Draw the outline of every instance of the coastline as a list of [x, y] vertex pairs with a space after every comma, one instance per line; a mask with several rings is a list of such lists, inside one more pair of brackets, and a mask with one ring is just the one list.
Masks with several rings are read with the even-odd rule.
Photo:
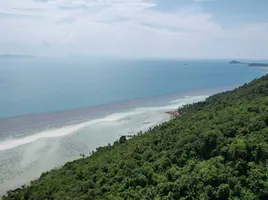
[[[8, 190], [17, 188], [39, 177], [42, 173], [61, 166], [67, 162], [81, 158], [81, 154], [88, 156], [90, 152], [101, 146], [105, 146], [118, 140], [122, 134], [135, 135], [141, 131], [144, 132], [157, 125], [170, 120], [171, 116], [175, 116], [176, 110], [180, 105], [191, 103], [205, 99], [207, 96], [185, 96], [178, 99], [173, 96], [164, 99], [166, 103], [153, 107], [146, 107], [142, 106], [134, 109], [130, 109], [126, 112], [114, 112], [103, 117], [96, 118], [78, 123], [76, 123], [60, 128], [55, 125], [44, 131], [35, 132], [24, 134], [5, 140], [0, 141], [0, 163], [6, 163], [0, 167], [0, 194], [5, 194]], [[19, 119], [23, 119], [22, 122], [27, 122], [32, 120], [29, 116], [25, 119], [24, 117], [15, 119], [15, 124], [19, 124]], [[0, 121], [10, 121], [10, 127], [14, 121], [11, 119], [5, 119]], [[42, 117], [49, 118], [50, 115], [42, 115]], [[31, 125], [33, 130], [39, 128]], [[26, 125], [21, 123], [19, 128]], [[26, 127], [25, 132], [30, 129]], [[53, 117], [58, 116], [53, 113]], [[53, 121], [51, 118], [48, 122]], [[147, 102], [150, 103], [151, 99]]]
[[[151, 129], [143, 135], [140, 131], [137, 136], [127, 141], [126, 135], [121, 136], [114, 144], [100, 147], [88, 157], [81, 155], [86, 158], [67, 163], [59, 169], [47, 173], [43, 173], [41, 177], [26, 188], [22, 186], [8, 193], [7, 199], [28, 197], [35, 198], [46, 198], [48, 193], [53, 195], [57, 199], [62, 197], [71, 198], [124, 198], [135, 193], [139, 194], [136, 199], [144, 198], [144, 189], [156, 188], [153, 198], [170, 198], [169, 188], [174, 186], [174, 198], [188, 198], [189, 191], [197, 191], [192, 198], [197, 199], [210, 196], [212, 190], [214, 194], [220, 194], [210, 197], [224, 199], [235, 196], [238, 198], [250, 195], [254, 199], [264, 199], [268, 194], [261, 192], [265, 190], [266, 185], [259, 184], [257, 190], [253, 186], [257, 181], [246, 175], [257, 172], [260, 176], [256, 179], [262, 183], [268, 179], [265, 175], [267, 155], [264, 150], [257, 156], [254, 152], [265, 149], [266, 127], [265, 109], [260, 110], [258, 106], [265, 104], [268, 93], [266, 89], [267, 76], [262, 77], [229, 92], [220, 93], [211, 97], [205, 102], [185, 106], [178, 110], [185, 116], [177, 120], [173, 120]], [[248, 119], [255, 119], [250, 123], [238, 123], [230, 126], [230, 122], [239, 119], [243, 122], [246, 113]], [[247, 131], [252, 129], [252, 124], [263, 124], [241, 135], [240, 130], [246, 127]], [[81, 186], [86, 182], [91, 184], [90, 190], [81, 190]], [[237, 186], [250, 192], [237, 192]], [[227, 192], [218, 193], [219, 188], [227, 188]], [[175, 111], [165, 111], [166, 114], [179, 114]], [[243, 149], [242, 154], [236, 152], [237, 148]], [[103, 180], [107, 182], [107, 188], [103, 189], [106, 183], [98, 183]], [[152, 198], [152, 193], [146, 193], [148, 199]], [[243, 162], [243, 168], [236, 167]], [[216, 113], [224, 114], [211, 117]], [[208, 127], [213, 129], [218, 131], [209, 131]], [[217, 183], [213, 183], [209, 180], [217, 180]], [[262, 118], [255, 118], [259, 113]], [[153, 177], [163, 176], [167, 179]], [[256, 92], [252, 93], [256, 88], [260, 89]], [[204, 190], [204, 185], [208, 188], [210, 190]], [[193, 173], [196, 179], [192, 181]], [[203, 177], [204, 171], [208, 176]], [[222, 127], [229, 127], [225, 131]], [[198, 187], [194, 185], [198, 180]], [[228, 106], [219, 106], [227, 103]], [[254, 151], [245, 151], [250, 148]], [[235, 184], [232, 180], [238, 180]], [[240, 184], [245, 181], [245, 185]], [[189, 188], [189, 184], [194, 186]], [[229, 153], [225, 154], [227, 149]]]
[[[110, 141], [113, 143], [117, 141], [123, 136], [130, 138], [135, 135], [136, 135], [140, 132], [145, 132], [149, 130], [155, 126], [157, 126], [165, 122], [172, 120], [176, 117], [180, 116], [180, 114], [175, 110], [173, 111], [166, 111], [160, 112], [165, 116], [171, 116], [169, 117], [165, 117], [156, 123], [153, 123], [152, 120], [148, 121], [144, 121], [142, 124], [144, 125], [143, 129], [139, 131], [138, 130], [134, 131], [126, 132], [126, 133], [122, 135], [118, 135], [113, 141]], [[37, 176], [32, 176], [32, 178], [27, 181], [24, 181], [19, 184], [18, 181], [15, 185], [10, 183], [8, 185], [10, 186], [6, 187], [0, 187], [0, 200], [2, 195], [5, 195], [8, 190], [15, 190], [13, 191], [20, 190], [20, 189], [29, 185], [31, 181], [37, 180], [40, 176], [43, 173], [63, 166], [65, 163], [74, 161], [79, 159], [83, 157], [85, 157], [85, 153], [86, 152], [82, 152], [73, 159], [71, 160], [67, 160], [63, 163], [62, 164], [46, 170], [41, 171]], [[104, 143], [106, 144], [96, 146], [96, 147], [93, 151], [100, 147], [106, 146], [111, 143]], [[6, 182], [2, 180], [2, 183], [0, 180], [0, 186]], [[8, 149], [7, 151], [13, 151], [14, 149], [13, 147], [12, 149]], [[60, 138], [64, 139], [64, 136], [62, 137], [59, 136], [58, 140]], [[0, 156], [1, 154], [1, 150], [2, 152], [4, 151], [0, 149]], [[29, 144], [33, 144], [35, 142], [33, 142]], [[91, 152], [89, 155], [86, 155], [87, 156], [90, 156]], [[58, 138], [53, 138], [56, 139]]]
[[175, 111], [170, 111], [166, 112], [168, 114], [172, 117], [177, 118], [175, 117], [180, 117], [181, 115], [179, 112]]
[[[82, 108], [53, 112], [34, 114], [2, 118], [0, 116], [0, 140], [6, 137], [9, 137], [10, 133], [14, 132], [18, 133], [23, 134], [32, 130], [33, 129], [43, 129], [58, 128], [75, 124], [82, 123], [99, 118], [102, 118], [115, 113], [125, 112], [125, 111], [142, 107], [159, 107], [167, 105], [167, 103], [177, 99], [182, 99], [188, 96], [200, 96], [204, 94], [208, 95], [212, 95], [216, 93], [225, 91], [230, 90], [238, 86], [238, 84], [233, 85], [226, 85], [216, 86], [211, 88], [207, 88], [195, 89], [183, 92], [178, 93], [166, 94], [145, 98], [140, 98], [113, 102], [108, 104], [104, 104]], [[173, 108], [166, 111], [171, 110], [172, 112]], [[51, 128], [51, 123], [53, 125]]]
[[[112, 104], [96, 107], [62, 112], [18, 117], [14, 118], [0, 119], [0, 123], [6, 124], [6, 131], [15, 124], [20, 125], [17, 129], [22, 129], [27, 128], [16, 138], [11, 138], [11, 140], [4, 141], [13, 143], [18, 141], [26, 141], [26, 143], [22, 143], [15, 147], [0, 150], [0, 163], [6, 163], [8, 167], [4, 168], [0, 166], [0, 181], [0, 195], [11, 189], [15, 189], [38, 178], [42, 173], [61, 166], [66, 163], [80, 158], [84, 155], [88, 156], [90, 152], [101, 146], [105, 146], [116, 141], [123, 135], [134, 135], [140, 132], [146, 131], [155, 126], [179, 116], [177, 110], [180, 106], [202, 100], [208, 97], [205, 93], [210, 95], [232, 89], [235, 86], [224, 86], [200, 90], [196, 90], [178, 94], [171, 94], [164, 96], [147, 98], [144, 102], [137, 100], [123, 101], [123, 104], [116, 102]], [[42, 132], [29, 132], [27, 125], [31, 125], [30, 129], [36, 130], [40, 124], [50, 123], [54, 121], [61, 122], [60, 117], [66, 117], [70, 120], [65, 125], [61, 126], [53, 124]], [[128, 109], [122, 112], [119, 111], [125, 106], [132, 106], [132, 109]], [[118, 113], [108, 106], [119, 108]], [[37, 120], [37, 123], [33, 125], [31, 120]], [[29, 138], [33, 140], [29, 144], [27, 141]], [[97, 118], [90, 115], [92, 113], [96, 114]], [[9, 161], [16, 159], [15, 164]], [[70, 113], [78, 113], [77, 117]], [[0, 146], [4, 143], [0, 140]], [[26, 136], [23, 132], [27, 132]], [[12, 176], [8, 175], [12, 172]], [[45, 120], [43, 123], [39, 123]]]
[[[137, 105], [135, 109], [128, 109], [128, 112], [112, 112], [111, 109], [107, 111], [114, 113], [109, 115], [104, 115], [104, 117], [82, 122], [82, 124], [72, 124], [70, 129], [60, 129], [56, 128], [53, 133], [49, 132], [49, 137], [46, 136], [47, 132], [32, 133], [29, 137], [42, 136], [39, 138], [34, 138], [32, 142], [24, 144], [5, 150], [0, 151], [0, 163], [7, 163], [8, 167], [4, 168], [0, 166], [0, 175], [0, 195], [5, 193], [11, 189], [15, 189], [36, 179], [44, 172], [48, 171], [61, 166], [67, 162], [79, 159], [83, 155], [88, 156], [93, 151], [100, 147], [105, 146], [118, 140], [123, 135], [134, 135], [140, 132], [146, 131], [155, 126], [181, 115], [176, 111], [180, 106], [193, 103], [207, 98], [207, 91], [210, 91], [210, 95], [221, 92], [230, 90], [230, 87], [225, 86], [224, 89], [212, 90], [207, 89], [203, 90], [197, 90], [196, 96], [185, 96], [188, 93], [180, 94], [174, 94], [167, 97], [163, 97], [165, 103], [158, 106], [150, 107], [146, 107], [146, 105], [152, 105], [152, 98], [148, 99], [143, 106]], [[49, 119], [49, 122], [54, 120], [49, 118], [50, 114], [42, 114], [41, 116]], [[12, 122], [12, 118], [0, 120], [0, 123], [7, 120]], [[91, 113], [86, 113], [78, 110], [86, 116]], [[121, 106], [115, 103], [110, 106], [117, 105], [117, 108]], [[19, 117], [15, 119], [25, 119], [25, 117]], [[68, 111], [64, 111], [64, 115], [68, 114]], [[15, 159], [16, 163], [9, 163]], [[9, 177], [10, 172], [12, 172], [12, 177]], [[53, 117], [59, 116], [53, 113]], [[27, 115], [27, 121], [31, 121]], [[106, 104], [104, 108], [109, 108]], [[101, 111], [105, 111], [102, 106]], [[34, 118], [37, 116], [29, 116]], [[27, 136], [23, 140], [27, 140]], [[60, 135], [54, 135], [55, 133]]]
[[[30, 184], [31, 181], [38, 179], [41, 174], [41, 173], [49, 171], [56, 168], [60, 167], [67, 162], [70, 162], [78, 159], [85, 156], [84, 152], [82, 152], [75, 158], [71, 160], [65, 162], [60, 165], [56, 166], [53, 168], [46, 170], [44, 170], [37, 176], [32, 177], [32, 178], [25, 182], [25, 181], [20, 184], [14, 184], [17, 186], [13, 187], [15, 186], [11, 184], [7, 184], [10, 186], [1, 188], [0, 193], [0, 198], [1, 200], [1, 195], [5, 195], [8, 190], [20, 190], [20, 188], [24, 187]], [[167, 122], [174, 119], [175, 118], [180, 116], [179, 112], [178, 112], [175, 110], [171, 111], [162, 111], [160, 112], [164, 115], [162, 116], [171, 116], [169, 117], [164, 118], [156, 123], [152, 123], [152, 121], [144, 121], [143, 123], [144, 127], [142, 131], [141, 129], [141, 132], [145, 132], [152, 128], [165, 122]], [[138, 134], [139, 131], [135, 130], [137, 131], [131, 131], [126, 134], [128, 135], [126, 136], [131, 137], [135, 135]], [[120, 137], [120, 135], [117, 136], [117, 137], [113, 142], [119, 141]], [[96, 149], [103, 146], [106, 146], [108, 143], [107, 144], [96, 146]], [[1, 185], [1, 184], [5, 183], [3, 180], [1, 183], [0, 181], [0, 187]], [[15, 149], [13, 148], [6, 151], [12, 150], [10, 151], [12, 151]], [[0, 149], [0, 153], [4, 151]], [[64, 136], [62, 137], [59, 136], [59, 138], [64, 138]], [[2, 191], [3, 188], [7, 188], [3, 190]], [[33, 141], [32, 145], [34, 143]]]

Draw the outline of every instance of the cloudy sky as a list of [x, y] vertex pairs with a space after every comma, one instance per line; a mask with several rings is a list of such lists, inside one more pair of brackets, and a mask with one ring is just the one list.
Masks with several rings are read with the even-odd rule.
[[88, 56], [142, 57], [202, 58], [239, 58], [264, 59], [268, 57], [268, 0], [0, 0], [0, 54], [30, 54], [40, 56], [73, 56], [77, 55]]

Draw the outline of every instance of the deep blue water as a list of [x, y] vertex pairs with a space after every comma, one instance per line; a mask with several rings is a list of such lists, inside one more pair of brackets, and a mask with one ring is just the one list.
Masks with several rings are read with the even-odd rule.
[[226, 85], [242, 84], [251, 80], [264, 74], [264, 69], [248, 67], [244, 65], [230, 65], [228, 60], [116, 60], [68, 59], [62, 59], [0, 60], [0, 118], [4, 118], [25, 115], [73, 109], [80, 108], [109, 103], [122, 100], [149, 97], [172, 93], [177, 93], [200, 88], [207, 88]]

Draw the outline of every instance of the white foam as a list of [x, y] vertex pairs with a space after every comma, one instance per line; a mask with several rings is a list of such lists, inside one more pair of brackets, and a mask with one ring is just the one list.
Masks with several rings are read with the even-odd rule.
[[116, 121], [120, 120], [122, 116], [118, 114], [114, 114], [108, 116], [104, 118], [97, 119], [87, 122], [75, 125], [62, 127], [62, 128], [48, 130], [37, 133], [20, 139], [9, 140], [3, 141], [5, 142], [0, 142], [0, 151], [10, 149], [33, 142], [40, 139], [49, 138], [61, 137], [69, 135], [75, 133], [80, 130], [88, 126], [99, 123], [104, 122], [109, 122]]
[[203, 101], [210, 96], [206, 95], [201, 95], [199, 96], [186, 96], [182, 99], [179, 99], [168, 102], [171, 104], [183, 104], [181, 105], [189, 104], [201, 101]]
[[135, 110], [140, 111], [168, 111], [177, 109], [182, 106], [184, 105], [198, 102], [203, 101], [209, 96], [206, 95], [198, 96], [185, 96], [184, 98], [170, 101], [169, 104], [170, 105], [159, 107], [144, 107], [138, 108]]
[[143, 107], [131, 110], [127, 112], [121, 113], [117, 113], [107, 116], [103, 118], [95, 119], [88, 122], [78, 124], [55, 129], [52, 129], [44, 131], [39, 132], [30, 136], [18, 139], [12, 139], [0, 142], [0, 151], [11, 149], [19, 146], [34, 142], [41, 139], [61, 137], [76, 133], [77, 132], [82, 129], [87, 127], [98, 123], [109, 122], [115, 122], [130, 116], [143, 114], [149, 112], [160, 112], [172, 110], [176, 109], [181, 106], [190, 103], [192, 103], [205, 100], [208, 96], [186, 96], [185, 98], [171, 101], [170, 100], [169, 105], [160, 107]]

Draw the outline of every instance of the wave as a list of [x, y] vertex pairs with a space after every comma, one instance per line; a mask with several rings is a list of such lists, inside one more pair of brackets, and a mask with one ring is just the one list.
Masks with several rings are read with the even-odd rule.
[[150, 112], [161, 112], [173, 110], [177, 108], [186, 104], [192, 103], [205, 100], [209, 96], [187, 96], [183, 98], [175, 100], [169, 102], [169, 105], [158, 107], [142, 107], [130, 110], [126, 112], [119, 113], [115, 113], [102, 118], [95, 119], [90, 121], [74, 125], [67, 126], [59, 128], [42, 131], [23, 138], [17, 139], [11, 139], [0, 142], [0, 151], [8, 150], [13, 148], [31, 143], [41, 139], [61, 137], [73, 134], [86, 127], [100, 123], [114, 122], [118, 121], [123, 120], [130, 117], [134, 115], [139, 115]]
[[180, 104], [185, 105], [186, 103], [189, 104], [194, 103], [200, 101], [202, 101], [209, 97], [209, 95], [200, 95], [198, 96], [186, 96], [182, 99], [173, 100], [168, 103], [173, 104]]
[[174, 100], [168, 102], [168, 105], [159, 107], [144, 107], [138, 108], [135, 110], [140, 111], [168, 111], [177, 109], [182, 106], [184, 105], [198, 102], [203, 101], [210, 96], [206, 95], [200, 95], [198, 96], [185, 96], [185, 97], [180, 99]]
[[91, 121], [75, 125], [67, 126], [60, 128], [56, 129], [52, 129], [40, 132], [23, 138], [12, 140], [7, 140], [3, 142], [0, 143], [0, 151], [11, 149], [19, 146], [34, 142], [35, 141], [41, 139], [50, 138], [61, 137], [69, 135], [75, 133], [80, 130], [88, 126], [103, 122], [109, 122], [116, 121], [120, 119], [120, 115], [111, 115], [106, 117], [98, 119], [95, 119]]

